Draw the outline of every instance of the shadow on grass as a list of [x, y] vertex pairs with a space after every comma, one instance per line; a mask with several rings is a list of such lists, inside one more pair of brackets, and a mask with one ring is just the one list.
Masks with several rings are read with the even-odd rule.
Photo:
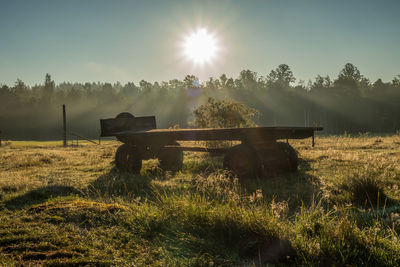
[[100, 176], [86, 187], [82, 189], [78, 189], [71, 186], [54, 185], [37, 188], [16, 197], [10, 199], [4, 202], [4, 206], [9, 209], [20, 209], [29, 206], [46, 202], [47, 201], [52, 198], [75, 195], [83, 197], [87, 196], [95, 198], [100, 197], [110, 198], [111, 197], [127, 197], [131, 198], [146, 197], [151, 193], [150, 184], [151, 180], [155, 178], [155, 176], [148, 172], [143, 175], [137, 175], [119, 171], [119, 170], [114, 167], [107, 173]]
[[39, 188], [31, 190], [24, 194], [11, 199], [5, 202], [5, 206], [9, 209], [17, 209], [22, 208], [36, 204], [39, 204], [47, 201], [48, 199], [61, 196], [76, 195], [81, 193], [80, 191], [73, 187], [70, 186], [53, 185]]
[[156, 171], [147, 171], [142, 174], [133, 174], [120, 171], [115, 167], [110, 170], [110, 172], [100, 176], [95, 180], [84, 190], [87, 195], [91, 197], [103, 197], [107, 198], [112, 197], [138, 198], [147, 197], [151, 194], [151, 181], [158, 176], [162, 176], [163, 174]]
[[[133, 174], [119, 171], [115, 166], [109, 172], [102, 175], [92, 182], [85, 188], [79, 189], [69, 186], [54, 185], [38, 188], [4, 202], [6, 208], [11, 209], [16, 209], [23, 208], [30, 205], [43, 203], [52, 198], [65, 196], [76, 195], [94, 198], [112, 198], [139, 199], [154, 199], [155, 191], [151, 184], [154, 179], [167, 180], [172, 176], [168, 173], [164, 172], [156, 167], [147, 168], [140, 174]], [[274, 175], [255, 179], [250, 179], [239, 181], [240, 185], [249, 193], [261, 189], [265, 200], [285, 201], [289, 200], [289, 207], [297, 206], [303, 203], [307, 204], [311, 202], [316, 191], [315, 187], [312, 183], [314, 177], [306, 173], [311, 168], [308, 162], [304, 161], [300, 161], [299, 169], [298, 173]], [[216, 167], [221, 165], [221, 160], [216, 160], [207, 170], [204, 163], [199, 165], [200, 167], [189, 165], [184, 167], [184, 171], [207, 176], [217, 170]], [[209, 163], [210, 158], [206, 158], [205, 162]]]
[[196, 174], [203, 174], [207, 175], [222, 169], [223, 167], [223, 156], [213, 156], [206, 154], [204, 155], [196, 155], [189, 158], [184, 162], [183, 171], [188, 172], [190, 172]]
[[317, 198], [319, 190], [316, 177], [310, 174], [311, 167], [308, 161], [300, 159], [298, 171], [294, 173], [265, 174], [259, 178], [253, 179], [245, 179], [239, 182], [248, 193], [259, 191], [260, 189], [264, 200], [268, 202], [272, 200], [276, 202], [287, 201], [288, 203], [289, 210], [291, 210], [302, 205], [309, 205]]

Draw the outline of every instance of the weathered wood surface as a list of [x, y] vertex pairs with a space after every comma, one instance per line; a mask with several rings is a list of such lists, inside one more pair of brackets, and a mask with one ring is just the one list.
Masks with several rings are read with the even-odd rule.
[[234, 140], [252, 143], [261, 143], [265, 141], [274, 141], [280, 139], [301, 139], [311, 137], [313, 136], [314, 131], [322, 129], [321, 128], [307, 127], [258, 127], [254, 128], [232, 128], [210, 129], [157, 129], [145, 131], [124, 131], [116, 132], [115, 135], [124, 142], [136, 142], [140, 143], [157, 142], [163, 140], [167, 143], [173, 140], [190, 141], [202, 140], [206, 141], [225, 140]]
[[225, 140], [240, 141], [253, 144], [269, 142], [273, 142], [279, 139], [300, 139], [312, 137], [315, 131], [323, 130], [321, 127], [262, 127], [240, 128], [212, 128], [190, 129], [156, 129], [155, 116], [148, 116], [146, 117], [123, 118], [107, 119], [100, 120], [101, 124], [101, 136], [116, 136], [117, 139], [125, 143], [131, 143], [136, 145], [163, 144], [170, 144], [175, 141], [196, 141], [201, 140], [206, 141]]
[[143, 116], [145, 117], [122, 118], [102, 119], [100, 120], [101, 128], [101, 137], [110, 136], [116, 136], [116, 133], [123, 131], [136, 132], [139, 130], [145, 131], [147, 130], [156, 129], [156, 123], [155, 116]]

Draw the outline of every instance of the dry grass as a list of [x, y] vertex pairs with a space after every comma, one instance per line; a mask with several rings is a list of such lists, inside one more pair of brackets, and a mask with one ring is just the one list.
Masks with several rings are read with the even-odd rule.
[[146, 161], [140, 175], [133, 175], [116, 170], [113, 163], [117, 142], [106, 142], [100, 146], [85, 143], [81, 146], [64, 148], [60, 146], [61, 142], [11, 142], [0, 148], [0, 265], [72, 265], [109, 265], [262, 265], [269, 263], [299, 265], [396, 265], [400, 259], [400, 136], [377, 137], [362, 136], [358, 137], [318, 137], [316, 147], [312, 148], [310, 140], [298, 140], [290, 143], [298, 150], [301, 161], [298, 173], [263, 179], [240, 181], [221, 172], [221, 158], [214, 159], [199, 153], [186, 153], [183, 171], [178, 173], [164, 173], [157, 168], [157, 160]]

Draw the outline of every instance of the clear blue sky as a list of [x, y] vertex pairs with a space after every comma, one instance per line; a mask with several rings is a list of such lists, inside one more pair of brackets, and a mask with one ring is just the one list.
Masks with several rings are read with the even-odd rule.
[[[28, 84], [42, 83], [46, 72], [51, 74], [56, 83], [64, 81], [79, 82], [94, 81], [121, 82], [145, 80], [150, 81], [165, 81], [176, 78], [183, 79], [186, 74], [195, 74], [202, 80], [225, 73], [230, 77], [237, 77], [241, 70], [250, 69], [264, 75], [281, 63], [286, 63], [291, 67], [297, 80], [313, 79], [318, 74], [335, 77], [346, 62], [354, 63], [364, 76], [374, 81], [378, 78], [389, 81], [400, 72], [400, 1], [351, 1], [303, 1], [299, 0], [287, 1], [157, 1], [153, 0], [141, 1], [62, 0], [43, 1], [0, 0], [0, 83], [11, 85], [19, 78]], [[221, 47], [218, 59], [211, 64], [200, 68], [182, 59], [180, 45], [185, 35], [199, 27], [204, 27], [215, 34]]]

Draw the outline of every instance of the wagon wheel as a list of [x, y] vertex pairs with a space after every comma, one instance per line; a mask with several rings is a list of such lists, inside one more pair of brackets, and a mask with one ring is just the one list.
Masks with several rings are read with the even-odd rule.
[[142, 159], [141, 159], [139, 154], [135, 149], [135, 148], [127, 144], [124, 144], [119, 147], [118, 148], [115, 155], [115, 159], [116, 165], [120, 170], [130, 172], [135, 174], [139, 173], [142, 165]]
[[126, 112], [121, 112], [123, 113], [119, 113], [116, 117], [117, 119], [122, 118], [134, 118], [134, 115], [130, 114], [132, 113]]
[[[179, 149], [169, 148], [162, 148], [160, 153], [158, 156], [158, 160], [159, 158], [160, 165], [159, 165], [161, 169], [175, 172], [181, 170], [183, 166], [183, 151]], [[179, 146], [180, 146], [178, 142], [175, 141], [168, 145]]]
[[223, 165], [224, 169], [227, 169], [231, 171], [241, 179], [246, 178], [253, 178], [258, 176], [260, 171], [260, 162], [256, 152], [253, 148], [248, 145], [244, 144], [240, 144], [230, 148], [224, 158]]
[[293, 147], [286, 143], [278, 142], [267, 148], [259, 150], [258, 152], [262, 161], [263, 169], [263, 174], [267, 176], [279, 173], [286, 172], [296, 172], [298, 165], [298, 159], [296, 150]]
[[286, 157], [285, 156], [286, 166], [287, 166], [286, 171], [291, 172], [296, 172], [298, 168], [299, 161], [298, 158], [298, 154], [296, 150], [290, 145], [288, 143], [278, 142], [277, 144], [281, 151], [283, 151]]

